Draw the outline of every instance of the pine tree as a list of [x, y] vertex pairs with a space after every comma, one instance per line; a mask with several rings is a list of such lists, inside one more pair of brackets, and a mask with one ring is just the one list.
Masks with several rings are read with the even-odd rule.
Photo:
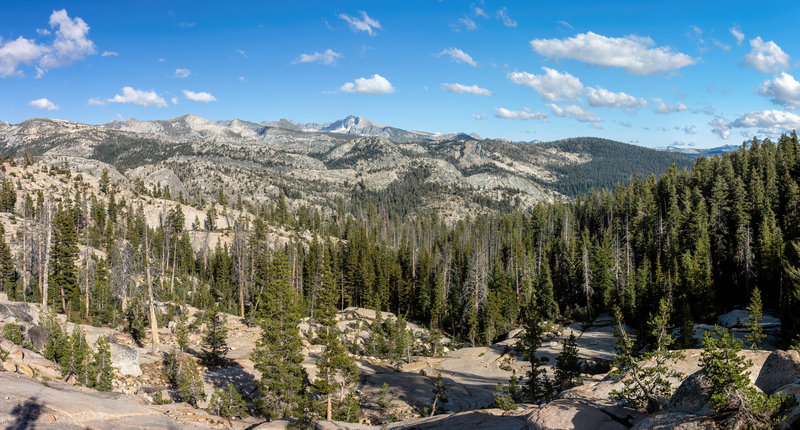
[[622, 379], [623, 389], [611, 391], [611, 397], [629, 404], [637, 408], [645, 408], [650, 414], [662, 409], [666, 404], [671, 394], [671, 387], [669, 378], [677, 378], [682, 376], [667, 365], [667, 361], [675, 361], [683, 358], [683, 354], [679, 351], [669, 350], [674, 342], [668, 324], [670, 316], [671, 308], [666, 299], [661, 299], [658, 313], [652, 317], [648, 323], [650, 330], [650, 334], [655, 340], [655, 344], [651, 351], [637, 356], [633, 351], [634, 342], [627, 334], [619, 308], [615, 313], [617, 324], [616, 332], [617, 342], [616, 356], [612, 366], [613, 370], [609, 375], [614, 378]]
[[205, 399], [205, 395], [202, 381], [196, 364], [189, 356], [182, 357], [180, 366], [181, 372], [178, 377], [178, 388], [184, 402], [196, 407], [198, 402]]
[[317, 364], [319, 370], [314, 386], [326, 398], [326, 419], [331, 420], [334, 416], [334, 396], [338, 390], [337, 412], [341, 410], [340, 406], [347, 406], [345, 401], [349, 396], [349, 386], [357, 381], [359, 372], [358, 368], [341, 343], [336, 323], [336, 305], [337, 291], [335, 281], [330, 266], [329, 250], [324, 259], [321, 271], [322, 283], [316, 317], [321, 326], [318, 333], [318, 341], [323, 345], [324, 350]]
[[75, 326], [72, 333], [70, 341], [70, 355], [66, 365], [62, 369], [62, 375], [67, 376], [74, 376], [77, 382], [87, 386], [87, 365], [91, 357], [91, 350], [86, 341], [85, 333], [79, 326]]
[[737, 339], [725, 328], [715, 327], [713, 337], [709, 331], [704, 333], [703, 348], [700, 361], [701, 371], [709, 383], [711, 395], [710, 402], [716, 412], [728, 417], [728, 425], [733, 428], [762, 428], [771, 427], [783, 418], [776, 416], [783, 400], [780, 395], [765, 395], [750, 385], [750, 381], [748, 368], [752, 366], [752, 361], [739, 354], [743, 343]]
[[766, 336], [761, 325], [761, 320], [763, 316], [761, 294], [759, 287], [755, 287], [750, 298], [748, 319], [747, 326], [750, 332], [745, 335], [745, 340], [750, 343], [750, 348], [754, 350], [758, 349], [759, 345], [765, 341]]
[[99, 391], [111, 391], [114, 374], [111, 357], [110, 344], [106, 336], [100, 336], [97, 341], [96, 345], [96, 351], [94, 352], [89, 374], [89, 385]]
[[[76, 262], [78, 255], [78, 238], [74, 219], [71, 215], [69, 204], [58, 206], [53, 223], [53, 240], [51, 256], [52, 273], [49, 278], [52, 292], [50, 296], [54, 303], [59, 303], [63, 312], [80, 310], [79, 302], [80, 298]], [[61, 297], [60, 303], [56, 298]]]
[[208, 409], [215, 414], [226, 418], [237, 417], [245, 417], [248, 415], [247, 410], [247, 404], [233, 384], [229, 382], [225, 389], [216, 389], [211, 396]]
[[437, 377], [432, 391], [434, 395], [433, 404], [432, 404], [430, 416], [434, 416], [436, 413], [438, 404], [443, 404], [448, 402], [447, 390], [447, 386], [445, 381], [440, 374]]
[[108, 192], [110, 183], [109, 174], [109, 173], [108, 169], [104, 168], [101, 173], [99, 184], [100, 190], [104, 193]]
[[529, 402], [536, 403], [542, 401], [549, 401], [551, 396], [552, 386], [546, 372], [543, 368], [543, 361], [535, 355], [542, 343], [542, 337], [544, 333], [541, 320], [538, 313], [534, 310], [527, 310], [524, 322], [524, 335], [521, 343], [524, 358], [530, 362], [531, 367], [527, 375], [528, 379], [525, 389]]
[[298, 406], [306, 387], [307, 374], [302, 366], [303, 357], [302, 344], [298, 328], [300, 309], [299, 299], [291, 286], [288, 263], [282, 250], [274, 255], [269, 268], [269, 284], [262, 294], [261, 302], [262, 306], [259, 310], [259, 323], [262, 328], [261, 336], [252, 355], [252, 359], [256, 368], [262, 376], [259, 382], [260, 397], [260, 407], [265, 415], [270, 418], [296, 417], [299, 413]]
[[10, 248], [5, 240], [5, 231], [3, 225], [0, 223], [0, 291], [4, 291], [10, 299], [11, 298], [15, 297], [16, 281], [16, 272], [13, 259]]
[[556, 358], [555, 381], [560, 390], [568, 389], [580, 385], [583, 381], [581, 365], [579, 359], [576, 338], [573, 331], [571, 332], [569, 338], [565, 339], [562, 345], [562, 349], [560, 355]]
[[179, 347], [182, 352], [186, 352], [188, 349], [189, 341], [189, 337], [188, 320], [187, 315], [188, 311], [182, 308], [176, 325], [176, 340]]
[[227, 341], [227, 336], [226, 317], [219, 312], [215, 304], [210, 310], [206, 312], [206, 328], [204, 336], [202, 340], [203, 354], [204, 360], [211, 364], [218, 364], [222, 363], [228, 350]]

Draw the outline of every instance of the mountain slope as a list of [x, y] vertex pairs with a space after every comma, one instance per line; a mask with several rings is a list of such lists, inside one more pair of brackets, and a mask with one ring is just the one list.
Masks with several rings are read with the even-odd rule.
[[[443, 135], [407, 131], [374, 123], [359, 117], [351, 117], [324, 125], [296, 124], [286, 120], [258, 124], [239, 120], [211, 121], [192, 114], [167, 120], [151, 121], [126, 120], [94, 125], [48, 119], [32, 119], [19, 124], [0, 123], [0, 152], [20, 156], [26, 151], [55, 163], [63, 159], [74, 165], [95, 160], [113, 165], [122, 173], [130, 171], [150, 186], [179, 188], [193, 201], [213, 199], [221, 187], [233, 198], [240, 193], [258, 202], [271, 200], [282, 194], [293, 202], [331, 208], [338, 197], [347, 198], [354, 203], [363, 199], [383, 201], [388, 205], [407, 204], [400, 213], [413, 213], [419, 210], [437, 210], [455, 219], [490, 209], [515, 206], [528, 207], [540, 201], [575, 195], [592, 187], [608, 187], [635, 174], [659, 173], [675, 162], [680, 168], [690, 165], [692, 159], [684, 155], [659, 151], [602, 139], [582, 138], [545, 143], [520, 143], [503, 140], [479, 140], [470, 136], [445, 140]], [[382, 134], [378, 136], [364, 136], [360, 134]]]

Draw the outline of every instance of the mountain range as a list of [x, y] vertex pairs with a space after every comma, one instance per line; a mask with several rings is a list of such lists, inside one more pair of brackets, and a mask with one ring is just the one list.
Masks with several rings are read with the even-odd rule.
[[259, 203], [283, 195], [295, 203], [330, 208], [339, 197], [355, 204], [368, 200], [390, 205], [402, 201], [413, 210], [432, 209], [456, 218], [499, 207], [530, 206], [539, 201], [577, 195], [592, 188], [610, 187], [637, 174], [660, 173], [674, 163], [683, 168], [692, 164], [692, 158], [682, 154], [656, 150], [598, 138], [574, 138], [551, 142], [526, 143], [484, 138], [464, 133], [440, 134], [398, 129], [353, 116], [325, 124], [301, 124], [286, 120], [257, 123], [239, 120], [212, 121], [192, 114], [166, 120], [142, 121], [131, 119], [95, 125], [52, 119], [35, 118], [18, 124], [0, 123], [0, 152], [21, 157], [25, 151], [55, 164], [67, 164], [80, 169], [108, 168], [117, 180], [140, 180], [148, 187], [167, 187], [196, 202], [215, 197], [221, 187], [233, 197], [240, 193]]

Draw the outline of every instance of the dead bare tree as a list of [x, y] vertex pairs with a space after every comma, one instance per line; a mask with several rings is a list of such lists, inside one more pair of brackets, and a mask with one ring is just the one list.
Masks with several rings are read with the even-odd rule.
[[145, 229], [144, 235], [145, 253], [145, 268], [148, 291], [149, 305], [149, 312], [151, 325], [152, 339], [152, 349], [154, 352], [158, 351], [159, 337], [156, 317], [154, 300], [151, 275], [150, 272], [150, 264], [149, 257], [150, 253], [149, 234], [147, 225], [145, 221], [144, 229]]

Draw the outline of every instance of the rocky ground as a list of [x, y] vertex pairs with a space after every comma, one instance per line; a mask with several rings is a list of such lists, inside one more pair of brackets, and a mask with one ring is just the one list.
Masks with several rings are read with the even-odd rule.
[[[609, 393], [622, 384], [601, 373], [586, 376], [584, 385], [562, 393], [559, 399], [543, 406], [525, 405], [514, 411], [492, 409], [496, 384], [508, 382], [513, 370], [522, 377], [529, 367], [516, 348], [522, 330], [514, 330], [502, 341], [491, 346], [457, 348], [445, 337], [441, 355], [434, 357], [413, 357], [411, 362], [382, 360], [362, 354], [355, 357], [361, 373], [358, 389], [362, 403], [362, 424], [319, 423], [318, 428], [344, 428], [450, 428], [457, 427], [513, 429], [600, 428], [604, 429], [651, 428], [714, 428], [708, 416], [707, 391], [698, 376], [700, 349], [685, 350], [685, 359], [672, 365], [684, 376], [671, 381], [676, 393], [667, 410], [648, 417], [609, 401]], [[180, 397], [169, 389], [161, 373], [162, 352], [154, 352], [148, 342], [138, 346], [128, 334], [116, 329], [82, 326], [91, 345], [103, 334], [112, 341], [112, 359], [116, 373], [112, 393], [103, 393], [71, 385], [71, 381], [62, 381], [60, 368], [34, 351], [14, 345], [0, 337], [0, 348], [10, 353], [0, 368], [0, 423], [8, 428], [21, 428], [24, 421], [61, 428], [230, 428], [284, 428], [288, 422], [262, 423], [255, 418], [227, 420], [205, 413], [206, 402], [200, 402], [200, 410], [179, 402], [166, 405], [152, 405], [155, 393], [178, 401]], [[231, 381], [244, 396], [254, 392], [260, 375], [254, 368], [250, 355], [260, 334], [260, 328], [246, 325], [240, 318], [228, 314], [229, 342], [228, 366], [214, 369], [200, 367], [207, 395]], [[613, 320], [602, 315], [591, 325], [553, 325], [537, 355], [547, 358], [548, 373], [561, 349], [561, 342], [572, 333], [576, 335], [580, 357], [603, 373], [602, 364], [612, 360], [614, 351]], [[751, 381], [765, 393], [800, 394], [800, 357], [795, 351], [743, 351], [752, 362]], [[38, 305], [0, 300], [0, 326], [10, 322], [21, 325], [26, 340], [37, 349], [42, 349], [48, 335], [36, 324], [40, 310]], [[345, 333], [345, 343], [364, 345], [370, 335], [366, 328], [375, 320], [375, 312], [366, 309], [348, 308], [338, 314], [338, 324]], [[304, 365], [312, 377], [316, 373], [315, 360], [320, 350], [313, 342], [314, 325], [306, 319], [300, 326], [306, 358]], [[442, 406], [446, 413], [432, 417], [423, 416], [433, 401], [433, 383], [440, 374], [445, 379], [449, 401]], [[735, 328], [741, 325], [742, 310], [720, 316], [719, 323]], [[173, 324], [160, 330], [163, 352], [175, 343]], [[376, 400], [384, 383], [388, 384], [393, 398], [389, 407], [381, 407]], [[424, 328], [408, 323], [418, 344], [429, 334]], [[766, 317], [762, 324], [774, 330], [780, 322]], [[191, 334], [190, 345], [200, 345], [200, 332]], [[198, 316], [196, 309], [189, 308], [190, 322]], [[383, 319], [394, 319], [393, 315], [384, 312]], [[75, 325], [65, 324], [69, 332]], [[195, 356], [199, 351], [189, 348]]]

